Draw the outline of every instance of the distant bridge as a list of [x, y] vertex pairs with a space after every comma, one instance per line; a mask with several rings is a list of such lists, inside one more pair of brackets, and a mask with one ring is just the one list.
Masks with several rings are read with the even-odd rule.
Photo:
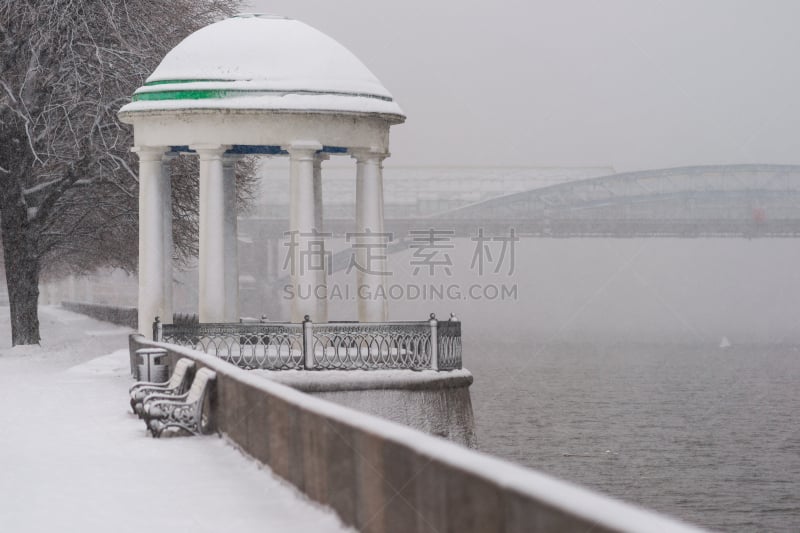
[[[652, 237], [687, 238], [716, 237], [741, 238], [800, 238], [800, 165], [727, 165], [683, 167], [614, 174], [562, 183], [492, 198], [442, 212], [420, 217], [419, 208], [390, 209], [395, 198], [386, 196], [387, 212], [410, 214], [386, 218], [385, 228], [394, 235], [385, 253], [408, 251], [412, 238], [410, 232], [430, 229], [447, 232], [451, 237], [475, 237], [481, 229], [488, 236], [509, 235], [512, 228], [518, 237], [541, 238], [648, 238]], [[289, 224], [285, 216], [241, 219], [240, 231], [256, 240], [244, 251], [244, 271], [259, 272], [266, 277], [271, 291], [289, 281], [279, 264], [286, 251], [281, 242]], [[329, 217], [324, 220], [324, 231], [338, 237], [355, 230], [354, 219]], [[333, 254], [331, 268], [335, 272], [349, 267], [353, 251], [348, 248]], [[354, 213], [356, 208], [339, 205], [338, 213]], [[430, 191], [422, 190], [419, 196], [430, 195]]]
[[800, 165], [727, 165], [684, 167], [624, 173], [566, 183], [496, 198], [460, 208], [431, 217], [437, 226], [458, 228], [469, 233], [480, 227], [494, 231], [513, 228], [521, 235], [542, 237], [800, 237]]
[[[512, 227], [519, 236], [563, 238], [570, 237], [660, 237], [693, 238], [701, 237], [788, 238], [800, 237], [800, 165], [717, 165], [682, 167], [615, 174], [558, 184], [493, 198], [424, 217], [393, 217], [386, 220], [387, 231], [394, 232], [396, 243], [408, 239], [408, 231], [431, 228], [452, 231], [454, 236], [474, 236], [480, 228], [488, 234], [507, 233]], [[288, 221], [283, 218], [261, 218], [245, 221], [245, 226], [257, 225], [259, 232], [280, 237], [288, 228]], [[325, 232], [340, 236], [355, 229], [353, 219], [325, 219]], [[387, 206], [393, 198], [386, 198]]]

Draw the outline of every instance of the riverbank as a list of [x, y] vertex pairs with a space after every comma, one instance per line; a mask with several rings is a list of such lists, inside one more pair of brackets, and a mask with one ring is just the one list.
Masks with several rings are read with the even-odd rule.
[[0, 531], [26, 531], [138, 532], [152, 530], [322, 532], [349, 531], [332, 512], [310, 502], [297, 491], [217, 436], [155, 440], [147, 436], [144, 424], [128, 411], [127, 390], [131, 384], [126, 336], [132, 331], [52, 307], [40, 308], [43, 346], [9, 348], [8, 307], [0, 307], [0, 404], [4, 406], [0, 413]]

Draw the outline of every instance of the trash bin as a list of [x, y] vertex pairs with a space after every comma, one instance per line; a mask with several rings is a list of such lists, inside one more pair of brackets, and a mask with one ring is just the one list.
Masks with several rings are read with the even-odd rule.
[[137, 362], [137, 379], [141, 381], [145, 381], [161, 383], [168, 381], [167, 350], [160, 348], [144, 348], [136, 350]]

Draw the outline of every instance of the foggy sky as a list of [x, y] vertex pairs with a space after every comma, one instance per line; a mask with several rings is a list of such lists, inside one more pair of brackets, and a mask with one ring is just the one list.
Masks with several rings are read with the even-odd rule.
[[347, 46], [375, 73], [407, 113], [408, 121], [392, 130], [392, 165], [452, 165], [519, 166], [614, 165], [618, 171], [694, 164], [739, 163], [800, 163], [800, 105], [798, 101], [800, 34], [796, 28], [800, 7], [796, 1], [586, 0], [502, 0], [491, 2], [456, 0], [386, 2], [359, 0], [251, 0], [249, 11], [287, 15], [312, 25]]

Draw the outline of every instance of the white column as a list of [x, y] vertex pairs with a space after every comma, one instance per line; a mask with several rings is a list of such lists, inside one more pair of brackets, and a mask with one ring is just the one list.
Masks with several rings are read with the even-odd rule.
[[323, 217], [322, 194], [322, 171], [321, 173], [322, 162], [328, 160], [330, 156], [324, 153], [317, 153], [314, 160], [314, 191], [315, 227], [319, 233], [323, 231]]
[[165, 305], [164, 284], [164, 237], [166, 232], [164, 212], [171, 201], [169, 196], [165, 197], [162, 179], [162, 160], [166, 151], [166, 147], [136, 147], [132, 150], [139, 155], [139, 254], [138, 277], [138, 331], [150, 339], [152, 335], [152, 325], [156, 316], [163, 317], [168, 310]]
[[316, 152], [322, 148], [321, 144], [311, 141], [293, 143], [283, 148], [290, 154], [290, 226], [291, 238], [294, 244], [289, 251], [292, 255], [291, 274], [294, 296], [291, 302], [291, 322], [302, 322], [305, 315], [309, 315], [313, 321], [319, 320], [319, 308], [316, 287], [317, 273], [309, 269], [309, 261], [303, 258], [301, 254], [310, 250], [310, 246], [315, 239], [312, 235], [315, 225], [314, 166]]
[[[318, 233], [323, 233], [323, 227], [322, 180], [322, 162], [329, 159], [330, 155], [322, 153], [317, 153], [314, 160], [314, 183], [313, 187], [314, 199], [314, 212], [315, 216], [314, 227]], [[316, 287], [320, 294], [327, 295], [327, 272], [325, 262], [325, 239], [321, 234], [318, 238], [321, 249], [319, 251], [320, 255], [319, 257], [322, 262], [322, 268], [315, 271], [316, 277]], [[315, 322], [328, 322], [328, 312], [327, 297], [317, 299], [317, 316], [314, 318]]]
[[224, 236], [225, 218], [225, 201], [223, 159], [223, 154], [228, 147], [219, 145], [190, 146], [199, 154], [200, 164], [199, 227], [199, 322], [225, 322], [225, 240]]
[[173, 323], [173, 232], [172, 209], [171, 166], [171, 161], [178, 155], [171, 153], [162, 157], [161, 178], [159, 182], [161, 189], [160, 195], [164, 200], [162, 206], [163, 222], [164, 226], [162, 238], [163, 252], [163, 267], [162, 312], [160, 319], [162, 323], [169, 324]]
[[240, 317], [239, 298], [239, 277], [237, 201], [236, 194], [236, 175], [235, 168], [238, 157], [232, 156], [225, 156], [223, 160], [225, 217], [224, 226], [224, 277], [225, 293], [224, 322], [238, 322]]
[[[358, 245], [356, 259], [359, 266], [356, 270], [356, 288], [358, 296], [358, 321], [363, 322], [382, 322], [388, 320], [388, 303], [386, 297], [386, 264], [385, 257], [387, 253], [386, 248], [373, 248], [371, 254], [363, 245], [389, 244], [386, 238], [357, 236], [356, 243]], [[352, 150], [351, 155], [356, 159], [357, 165], [356, 194], [356, 232], [360, 234], [384, 232], [384, 218], [382, 172], [382, 161], [389, 154], [368, 150]]]

